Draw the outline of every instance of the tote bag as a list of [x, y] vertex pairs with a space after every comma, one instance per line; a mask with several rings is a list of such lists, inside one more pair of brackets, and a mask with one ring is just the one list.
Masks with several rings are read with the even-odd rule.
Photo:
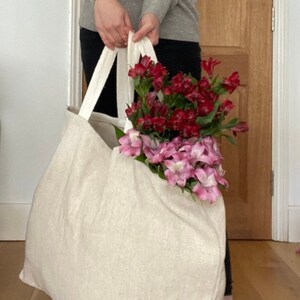
[[[223, 298], [225, 285], [224, 261], [225, 253], [225, 219], [223, 199], [221, 198], [213, 204], [193, 200], [190, 194], [182, 192], [179, 188], [168, 186], [167, 182], [152, 174], [145, 165], [137, 161], [121, 155], [114, 139], [112, 124], [124, 126], [124, 113], [120, 110], [121, 118], [113, 118], [94, 112], [89, 123], [93, 108], [102, 89], [115, 57], [118, 53], [118, 71], [125, 74], [119, 74], [118, 86], [120, 90], [127, 90], [125, 98], [133, 100], [133, 92], [132, 83], [127, 81], [127, 68], [138, 60], [139, 53], [155, 56], [149, 39], [133, 44], [129, 40], [128, 50], [103, 51], [79, 114], [67, 111], [68, 116], [62, 139], [52, 160], [36, 189], [28, 222], [25, 261], [20, 277], [26, 283], [44, 291], [54, 300], [115, 300], [119, 299], [160, 300], [174, 299], [181, 300], [211, 300]], [[125, 107], [123, 99], [118, 105]]]

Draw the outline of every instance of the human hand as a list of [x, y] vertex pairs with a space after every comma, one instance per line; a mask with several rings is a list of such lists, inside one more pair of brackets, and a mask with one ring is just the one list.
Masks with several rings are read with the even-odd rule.
[[111, 1], [103, 0], [95, 0], [94, 7], [94, 15], [96, 28], [103, 42], [108, 48], [113, 49], [116, 47], [122, 48], [127, 46], [128, 34], [132, 27], [130, 19], [128, 13], [124, 7], [116, 0], [109, 0]]
[[232, 296], [231, 295], [229, 296], [224, 296], [224, 300], [233, 300]]
[[145, 36], [147, 36], [150, 40], [153, 45], [154, 45], [158, 44], [159, 38], [159, 33], [160, 23], [158, 18], [152, 13], [146, 13], [142, 18], [139, 25], [139, 30], [134, 34], [133, 38], [133, 42], [137, 42], [143, 38]]

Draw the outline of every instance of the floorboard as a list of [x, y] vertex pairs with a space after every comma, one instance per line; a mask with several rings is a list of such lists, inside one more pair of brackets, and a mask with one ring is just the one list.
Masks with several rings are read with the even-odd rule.
[[[233, 300], [296, 300], [300, 299], [300, 254], [296, 254], [296, 249], [300, 245], [293, 243], [284, 243], [269, 241], [230, 241], [230, 248], [232, 264], [233, 278]], [[46, 294], [21, 282], [18, 276], [21, 270], [24, 259], [24, 242], [0, 242], [0, 300], [51, 300]], [[88, 300], [96, 300], [94, 299], [85, 299]]]

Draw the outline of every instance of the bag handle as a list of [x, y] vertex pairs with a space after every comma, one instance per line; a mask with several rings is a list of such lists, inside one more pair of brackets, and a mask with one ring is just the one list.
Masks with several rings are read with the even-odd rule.
[[[125, 120], [126, 118], [125, 111], [127, 104], [131, 104], [134, 100], [134, 80], [128, 76], [128, 71], [130, 67], [132, 67], [139, 61], [140, 55], [149, 55], [154, 62], [158, 61], [152, 45], [149, 39], [145, 37], [140, 41], [136, 43], [132, 42], [133, 33], [130, 31], [128, 39], [128, 48], [116, 48], [112, 50], [106, 47], [103, 50], [95, 69], [85, 96], [79, 112], [79, 115], [88, 120], [91, 115], [104, 86], [114, 62], [117, 55], [117, 96], [118, 118]], [[127, 127], [129, 125], [127, 120]]]

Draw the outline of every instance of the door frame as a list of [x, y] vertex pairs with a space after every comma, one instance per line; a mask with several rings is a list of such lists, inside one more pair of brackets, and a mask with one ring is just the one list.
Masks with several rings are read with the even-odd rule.
[[[272, 81], [272, 168], [273, 172], [272, 215], [272, 239], [278, 241], [288, 241], [288, 226], [289, 222], [288, 217], [289, 180], [288, 173], [289, 152], [288, 145], [288, 138], [285, 125], [288, 119], [288, 107], [286, 103], [288, 95], [288, 72], [287, 68], [288, 62], [288, 57], [287, 53], [288, 45], [288, 26], [287, 22], [288, 18], [288, 9], [286, 0], [273, 0], [275, 23], [275, 29], [273, 33], [273, 60], [272, 64], [273, 68]], [[78, 23], [80, 12], [81, 0], [72, 0], [71, 9], [71, 40], [70, 51], [71, 55], [70, 72], [70, 78], [69, 105], [76, 107], [80, 107], [82, 96], [82, 66], [80, 56], [79, 28]]]
[[80, 107], [82, 100], [82, 81], [83, 75], [81, 59], [80, 40], [80, 28], [78, 23], [80, 15], [81, 4], [81, 0], [72, 0], [71, 4], [70, 31], [71, 38], [70, 41], [70, 66], [69, 73], [70, 71], [69, 92], [69, 101], [68, 105], [74, 107]]
[[288, 135], [286, 131], [286, 125], [288, 122], [289, 113], [287, 104], [289, 86], [288, 81], [288, 10], [287, 1], [283, 0], [273, 0], [275, 27], [273, 34], [273, 70], [272, 105], [273, 109], [272, 116], [272, 159], [273, 181], [272, 214], [272, 239], [278, 241], [288, 241], [288, 227], [289, 221], [288, 217], [289, 183], [289, 148]]

